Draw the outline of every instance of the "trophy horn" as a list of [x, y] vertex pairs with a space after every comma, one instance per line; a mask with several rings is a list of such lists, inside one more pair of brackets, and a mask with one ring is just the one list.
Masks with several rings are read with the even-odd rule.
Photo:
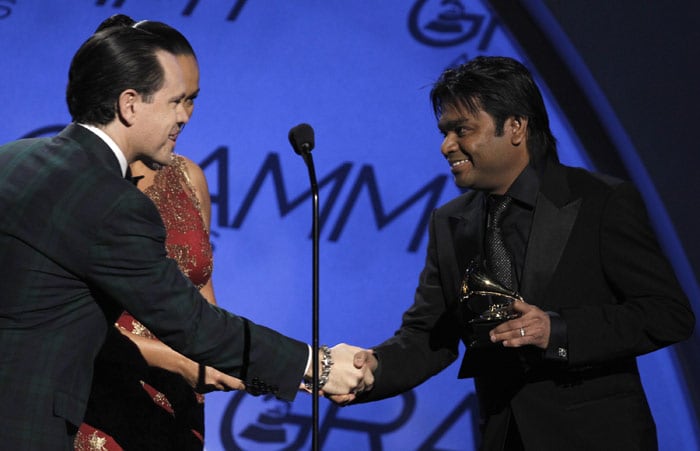
[[512, 310], [511, 302], [518, 301], [524, 301], [523, 297], [515, 291], [511, 290], [489, 277], [481, 271], [480, 266], [474, 259], [468, 266], [462, 281], [460, 296], [460, 302], [466, 304], [472, 310], [480, 304], [472, 297], [485, 296], [490, 296], [488, 306], [477, 309], [477, 313], [480, 311], [479, 318], [489, 320], [496, 320], [511, 319], [518, 316]]
[[473, 260], [466, 269], [461, 288], [461, 301], [463, 302], [472, 296], [477, 295], [490, 295], [509, 298], [514, 301], [521, 300], [522, 302], [523, 298], [516, 292], [511, 290], [489, 277], [481, 271], [479, 265]]

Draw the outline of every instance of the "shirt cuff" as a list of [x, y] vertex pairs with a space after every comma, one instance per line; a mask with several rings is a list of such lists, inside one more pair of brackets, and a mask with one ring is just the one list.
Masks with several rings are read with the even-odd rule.
[[307, 361], [305, 369], [304, 374], [308, 374], [312, 361], [312, 349], [310, 345], [307, 345], [308, 351]]
[[550, 334], [548, 347], [545, 350], [544, 355], [544, 359], [562, 362], [568, 362], [568, 339], [566, 323], [556, 312], [547, 312], [550, 318]]

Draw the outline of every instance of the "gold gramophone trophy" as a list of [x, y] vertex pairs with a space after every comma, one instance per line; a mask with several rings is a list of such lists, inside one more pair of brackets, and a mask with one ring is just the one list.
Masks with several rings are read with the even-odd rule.
[[473, 260], [468, 266], [465, 272], [460, 291], [460, 304], [467, 309], [465, 317], [472, 318], [467, 322], [469, 331], [469, 347], [483, 347], [491, 344], [489, 333], [492, 328], [503, 322], [519, 317], [519, 313], [513, 310], [513, 302], [523, 300], [522, 296], [500, 284], [485, 274], [477, 260]]

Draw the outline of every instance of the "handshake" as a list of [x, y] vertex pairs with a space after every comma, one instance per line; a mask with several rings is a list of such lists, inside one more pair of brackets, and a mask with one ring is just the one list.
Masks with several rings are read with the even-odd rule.
[[[377, 368], [378, 362], [372, 351], [342, 343], [330, 348], [324, 345], [319, 351], [319, 386], [321, 394], [338, 404], [345, 404], [354, 400], [356, 395], [372, 389], [374, 384], [374, 372]], [[304, 376], [305, 381], [300, 388], [310, 393], [312, 389], [311, 381], [313, 377], [311, 368], [309, 368]]]
[[[319, 351], [319, 379], [320, 393], [335, 403], [341, 405], [346, 404], [354, 400], [356, 395], [372, 389], [374, 382], [374, 372], [377, 368], [378, 362], [372, 351], [342, 343], [330, 348], [323, 346]], [[200, 393], [206, 393], [216, 390], [226, 391], [233, 390], [245, 390], [245, 384], [241, 380], [210, 367], [201, 365], [192, 362], [191, 374], [182, 374], [192, 387]], [[304, 376], [304, 382], [299, 388], [311, 393], [313, 375], [311, 365]]]

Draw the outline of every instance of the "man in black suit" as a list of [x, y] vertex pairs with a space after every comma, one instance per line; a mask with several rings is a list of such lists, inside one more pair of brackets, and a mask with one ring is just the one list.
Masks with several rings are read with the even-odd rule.
[[[375, 387], [360, 395], [356, 401], [366, 402], [385, 398], [409, 390], [446, 367], [457, 358], [460, 338], [468, 345], [458, 377], [473, 377], [479, 402], [483, 450], [656, 449], [656, 430], [640, 380], [635, 357], [688, 338], [693, 329], [695, 316], [652, 232], [641, 197], [630, 183], [560, 165], [542, 97], [525, 66], [510, 58], [481, 57], [443, 73], [431, 91], [431, 99], [444, 140], [440, 150], [448, 162], [457, 185], [472, 189], [433, 212], [430, 224], [427, 256], [412, 306], [404, 314], [401, 328], [387, 341], [356, 356], [356, 366], [368, 365], [375, 373]], [[502, 199], [507, 206], [500, 229], [510, 261], [504, 278], [489, 264], [481, 269], [525, 298], [512, 304], [519, 317], [504, 321], [484, 334], [485, 340], [478, 341], [479, 322], [471, 322], [482, 312], [460, 301], [463, 276], [469, 263], [489, 254], [485, 240], [490, 205]], [[348, 402], [344, 396], [334, 396], [336, 403]]]
[[[195, 360], [217, 368], [242, 380], [252, 394], [271, 393], [285, 400], [293, 400], [303, 378], [311, 378], [309, 346], [210, 305], [165, 254], [163, 224], [152, 202], [124, 178], [128, 163], [143, 157], [168, 165], [179, 130], [188, 119], [183, 106], [185, 95], [183, 76], [175, 56], [167, 51], [168, 43], [139, 28], [117, 27], [94, 34], [75, 54], [70, 68], [66, 99], [74, 122], [54, 138], [21, 140], [0, 147], [0, 399], [0, 446], [4, 449], [71, 449], [76, 428], [82, 421], [91, 384], [93, 360], [119, 312], [128, 310], [168, 345]], [[345, 393], [371, 383], [371, 373], [353, 368], [351, 359], [358, 349], [341, 344], [332, 349], [333, 370], [325, 359], [320, 359], [325, 392]]]

